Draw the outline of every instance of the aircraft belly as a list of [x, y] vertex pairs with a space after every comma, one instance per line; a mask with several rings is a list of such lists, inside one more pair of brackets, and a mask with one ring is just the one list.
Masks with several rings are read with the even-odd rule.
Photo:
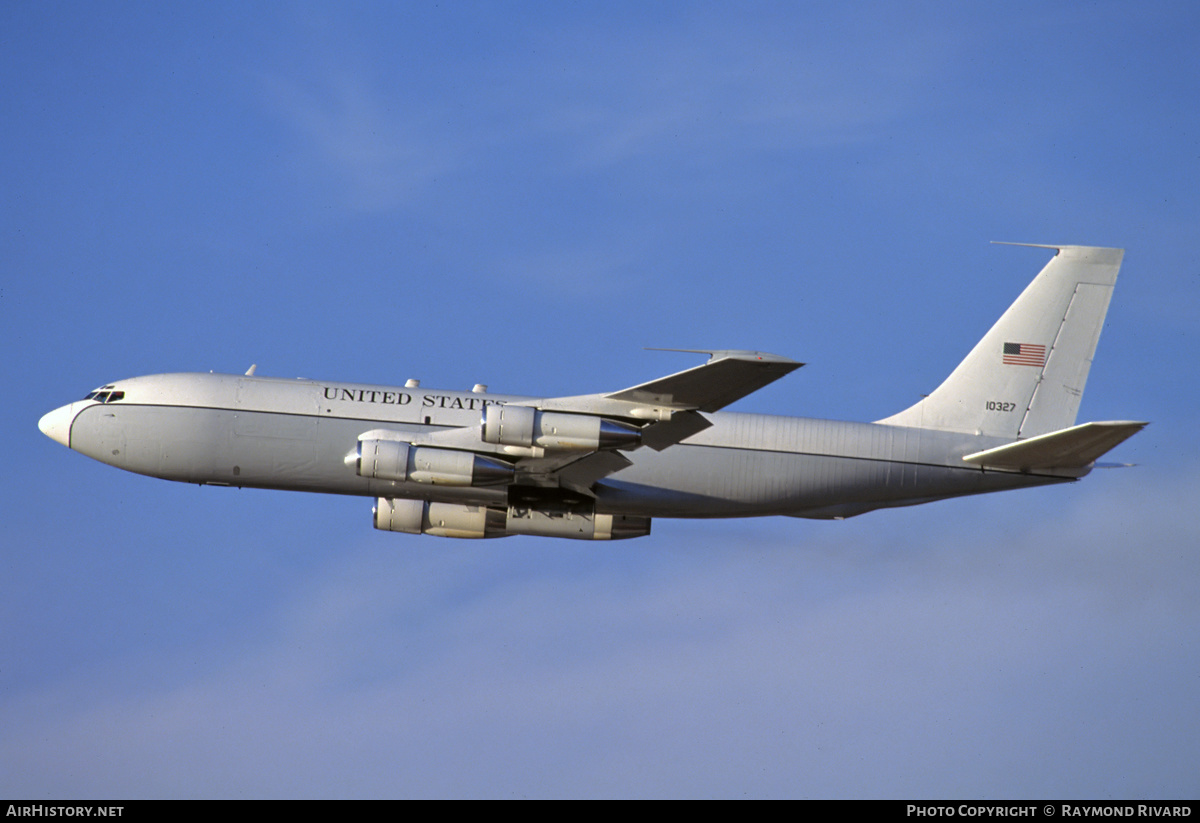
[[218, 482], [226, 482], [232, 485], [358, 495], [374, 495], [373, 482], [357, 475], [352, 466], [345, 465], [345, 456], [354, 451], [358, 436], [367, 424], [361, 421], [240, 410], [226, 419], [221, 427], [226, 431], [225, 445], [214, 472]]
[[316, 416], [262, 413], [238, 411], [233, 417], [231, 453], [228, 460], [234, 461], [234, 472], [242, 482], [270, 485], [286, 482], [301, 488], [312, 485], [319, 485], [323, 474], [317, 455], [319, 444], [319, 420]]
[[864, 494], [888, 481], [889, 464], [882, 461], [854, 460], [830, 456], [728, 448], [685, 446], [644, 460], [640, 452], [636, 464], [604, 481], [600, 499], [605, 504], [631, 513], [654, 512], [662, 516], [689, 517], [721, 517], [784, 513], [803, 507], [837, 501]]
[[90, 407], [79, 414], [72, 428], [72, 447], [90, 457], [137, 473], [184, 482], [302, 488], [324, 476], [316, 457], [318, 446], [315, 417], [252, 414], [224, 409], [109, 404]]
[[344, 459], [355, 450], [360, 433], [381, 424], [377, 421], [229, 409], [111, 404], [89, 407], [78, 415], [72, 428], [72, 448], [98, 460], [133, 472], [181, 482], [368, 496], [431, 498], [452, 502], [493, 504], [505, 498], [503, 489], [433, 487], [427, 484], [363, 478]]
[[806, 511], [850, 505], [861, 511], [958, 496], [1051, 483], [1057, 479], [1002, 472], [980, 472], [967, 467], [917, 463], [878, 457], [851, 457], [834, 455], [697, 446], [684, 446], [652, 456], [638, 451], [636, 464], [602, 481], [598, 495], [599, 506], [605, 512], [654, 515], [662, 517], [721, 517], [801, 514]]
[[[710, 430], [659, 453], [647, 448], [626, 453], [634, 464], [603, 479], [594, 487], [599, 513], [692, 518], [772, 515], [835, 516], [950, 497], [1046, 483], [1054, 480], [1009, 472], [986, 471], [960, 463], [967, 443], [963, 434], [916, 436], [903, 428], [718, 413]], [[476, 505], [507, 505], [507, 487], [457, 487], [364, 478], [344, 458], [355, 451], [359, 435], [375, 427], [422, 430], [428, 427], [393, 422], [231, 408], [100, 404], [82, 409], [71, 429], [71, 446], [95, 459], [138, 473], [185, 482], [396, 498], [412, 498]]]

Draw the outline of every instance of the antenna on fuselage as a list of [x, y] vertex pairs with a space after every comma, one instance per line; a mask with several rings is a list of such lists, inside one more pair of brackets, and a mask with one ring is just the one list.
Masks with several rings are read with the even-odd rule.
[[252, 364], [245, 373], [245, 376], [254, 376], [258, 364]]

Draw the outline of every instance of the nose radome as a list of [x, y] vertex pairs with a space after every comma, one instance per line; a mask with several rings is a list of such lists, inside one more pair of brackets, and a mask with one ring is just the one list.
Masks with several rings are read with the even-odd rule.
[[56, 409], [46, 414], [39, 420], [38, 427], [48, 437], [65, 446], [69, 447], [70, 428], [74, 418], [77, 404], [73, 403]]

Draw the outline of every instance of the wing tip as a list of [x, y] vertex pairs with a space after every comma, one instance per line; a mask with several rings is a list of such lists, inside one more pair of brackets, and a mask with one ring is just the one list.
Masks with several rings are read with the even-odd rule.
[[1118, 247], [1065, 244], [1042, 244], [993, 240], [988, 242], [993, 244], [1054, 250], [1058, 254], [1065, 254], [1069, 256], [1081, 256], [1090, 259], [1094, 262], [1119, 264], [1122, 260], [1125, 249]]
[[664, 351], [703, 354], [709, 355], [709, 363], [727, 359], [790, 365], [798, 368], [806, 364], [781, 355], [751, 350], [730, 350], [696, 349], [653, 347], [643, 347], [648, 351]]

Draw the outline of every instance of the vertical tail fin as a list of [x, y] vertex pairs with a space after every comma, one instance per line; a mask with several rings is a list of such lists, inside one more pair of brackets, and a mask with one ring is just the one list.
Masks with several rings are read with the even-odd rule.
[[1022, 439], [1073, 426], [1123, 255], [1122, 249], [1076, 246], [1047, 246], [1058, 252], [954, 371], [932, 394], [900, 413], [877, 422], [884, 424], [955, 431]]

